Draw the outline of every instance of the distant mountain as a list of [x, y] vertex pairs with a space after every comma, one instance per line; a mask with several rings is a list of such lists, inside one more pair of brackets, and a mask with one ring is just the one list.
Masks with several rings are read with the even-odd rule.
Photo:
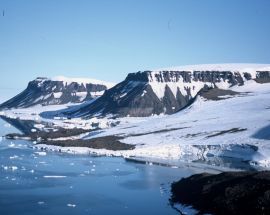
[[69, 117], [81, 117], [104, 116], [110, 114], [120, 117], [127, 116], [141, 117], [150, 116], [156, 114], [172, 114], [180, 110], [190, 104], [199, 92], [203, 89], [217, 88], [222, 90], [231, 88], [233, 86], [244, 85], [246, 81], [253, 80], [259, 83], [265, 83], [270, 82], [270, 65], [262, 64], [257, 65], [253, 64], [215, 64], [213, 65], [200, 65], [179, 67], [149, 71], [140, 72], [128, 74], [127, 78], [122, 82], [105, 92], [100, 98], [89, 104], [75, 110], [66, 110], [62, 112], [57, 112], [57, 115], [65, 115]]
[[113, 84], [100, 81], [92, 79], [81, 79], [75, 78], [57, 77], [52, 79], [39, 77], [29, 83], [26, 89], [22, 92], [16, 96], [0, 105], [0, 109], [21, 108], [25, 108], [37, 105], [44, 105], [42, 106], [51, 105], [73, 103], [79, 103], [96, 98], [100, 96], [108, 89], [113, 86]]

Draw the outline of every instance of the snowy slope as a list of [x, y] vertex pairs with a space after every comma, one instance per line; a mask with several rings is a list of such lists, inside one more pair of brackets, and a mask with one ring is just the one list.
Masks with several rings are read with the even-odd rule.
[[196, 101], [188, 108], [169, 116], [160, 116], [141, 118], [134, 118], [130, 117], [121, 119], [121, 124], [117, 127], [106, 129], [99, 133], [86, 138], [93, 138], [110, 135], [115, 135], [124, 137], [122, 142], [136, 145], [136, 149], [129, 151], [119, 151], [115, 152], [111, 151], [80, 148], [75, 148], [61, 149], [65, 151], [69, 150], [75, 153], [92, 153], [130, 157], [132, 156], [139, 157], [146, 159], [163, 159], [167, 162], [183, 160], [188, 161], [194, 161], [198, 160], [211, 161], [225, 157], [238, 158], [245, 161], [254, 162], [262, 166], [270, 166], [270, 84], [259, 84], [251, 80], [243, 86], [234, 87], [233, 90], [240, 92], [241, 94], [217, 101], [207, 100], [201, 97], [197, 97]]

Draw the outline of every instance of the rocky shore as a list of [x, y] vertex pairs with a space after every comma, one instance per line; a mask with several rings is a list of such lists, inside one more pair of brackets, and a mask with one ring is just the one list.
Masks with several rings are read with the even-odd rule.
[[263, 215], [270, 214], [270, 171], [262, 171], [258, 172], [254, 171], [255, 172], [226, 172], [215, 175], [206, 173], [193, 175], [187, 178], [184, 178], [179, 181], [172, 184], [171, 189], [172, 194], [171, 198], [171, 202], [174, 206], [177, 203], [190, 206], [199, 211], [199, 214], [204, 214], [206, 213], [222, 215], [233, 214], [241, 214], [250, 215], [259, 214]]

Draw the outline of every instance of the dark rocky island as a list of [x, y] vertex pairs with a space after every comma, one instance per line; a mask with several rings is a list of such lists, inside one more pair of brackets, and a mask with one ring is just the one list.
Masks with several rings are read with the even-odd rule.
[[270, 171], [263, 171], [259, 172], [253, 171], [255, 172], [226, 172], [215, 175], [206, 173], [198, 174], [182, 179], [178, 182], [173, 183], [171, 189], [172, 193], [171, 202], [172, 204], [179, 203], [185, 205], [190, 205], [194, 208], [199, 211], [199, 214], [203, 214], [208, 213], [222, 215], [234, 214], [257, 215], [261, 214], [263, 215], [270, 214]]

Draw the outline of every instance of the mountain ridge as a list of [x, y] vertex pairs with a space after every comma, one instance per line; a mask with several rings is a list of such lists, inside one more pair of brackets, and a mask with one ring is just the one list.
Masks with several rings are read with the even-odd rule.
[[[29, 82], [27, 88], [19, 94], [5, 102], [0, 105], [0, 109], [21, 108], [25, 108], [37, 105], [41, 105], [43, 106], [60, 104], [75, 103], [81, 103], [95, 98], [102, 95], [104, 91], [113, 86], [113, 83], [104, 82], [92, 79], [75, 79], [63, 77], [51, 78], [41, 77], [37, 77], [37, 78]], [[90, 81], [96, 82], [94, 83], [88, 81]]]
[[[226, 96], [226, 93], [235, 94], [229, 90], [231, 87], [244, 85], [247, 81], [253, 80], [258, 83], [266, 83], [270, 82], [270, 64], [207, 64], [203, 65], [193, 65], [168, 68], [168, 69], [140, 71], [135, 73], [129, 73], [123, 81], [115, 85], [107, 82], [90, 79], [68, 78], [60, 76], [51, 79], [40, 77], [30, 82], [26, 90], [8, 101], [0, 105], [0, 109], [7, 108], [24, 108], [39, 104], [44, 105], [75, 103], [80, 103], [94, 99], [96, 100], [86, 105], [79, 106], [75, 109], [66, 109], [62, 111], [57, 111], [56, 116], [60, 115], [70, 118], [84, 117], [89, 118], [96, 116], [103, 117], [107, 115], [113, 115], [117, 117], [133, 116], [134, 117], [145, 117], [153, 115], [168, 114], [173, 114], [188, 106], [201, 91], [205, 92], [210, 89], [217, 88], [221, 90], [215, 91], [216, 100], [219, 96]], [[45, 116], [51, 116], [51, 114], [45, 114]]]
[[200, 91], [214, 88], [218, 88], [222, 90], [226, 90], [234, 86], [240, 86], [244, 84], [248, 81], [253, 80], [259, 83], [266, 83], [270, 82], [270, 65], [266, 64], [255, 65], [247, 67], [241, 64], [241, 69], [233, 69], [231, 72], [225, 69], [234, 66], [228, 64], [227, 67], [220, 66], [218, 71], [217, 69], [218, 65], [213, 66], [214, 69], [210, 70], [209, 67], [200, 71], [193, 69], [195, 70], [173, 71], [166, 70], [158, 71], [146, 71], [128, 74], [125, 80], [105, 92], [103, 96], [102, 96], [92, 103], [74, 112], [70, 111], [66, 111], [65, 114], [72, 118], [75, 117], [83, 117], [102, 116], [110, 114], [120, 117], [126, 116], [143, 117], [162, 114], [172, 114], [187, 106], [196, 96]]

